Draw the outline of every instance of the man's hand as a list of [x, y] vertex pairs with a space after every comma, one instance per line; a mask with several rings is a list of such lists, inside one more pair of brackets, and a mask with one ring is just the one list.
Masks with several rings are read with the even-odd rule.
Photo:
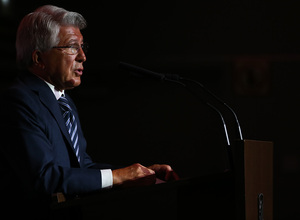
[[165, 181], [178, 180], [179, 180], [179, 176], [175, 173], [171, 167], [171, 166], [164, 164], [154, 164], [154, 165], [147, 167], [150, 169], [154, 171], [157, 178], [158, 178]]
[[155, 164], [151, 166], [147, 167], [145, 167], [140, 164], [137, 163], [130, 166], [124, 168], [118, 169], [112, 171], [113, 175], [113, 185], [116, 186], [128, 187], [139, 186], [145, 186], [155, 184], [156, 180], [156, 178], [158, 178], [165, 181], [178, 180], [179, 178], [178, 176], [169, 165], [162, 164]]
[[113, 185], [116, 186], [128, 187], [137, 186], [143, 186], [150, 185], [154, 184], [156, 180], [155, 171], [146, 167], [145, 167], [140, 164], [137, 163], [130, 166], [124, 168], [118, 169], [112, 171], [113, 175]]

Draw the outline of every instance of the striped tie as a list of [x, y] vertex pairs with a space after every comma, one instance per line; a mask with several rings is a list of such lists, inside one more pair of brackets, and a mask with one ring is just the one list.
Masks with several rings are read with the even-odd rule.
[[77, 124], [76, 120], [68, 101], [65, 97], [61, 96], [58, 100], [63, 116], [64, 120], [65, 120], [65, 124], [67, 128], [70, 135], [73, 146], [74, 149], [79, 162], [80, 162], [79, 147], [78, 139]]

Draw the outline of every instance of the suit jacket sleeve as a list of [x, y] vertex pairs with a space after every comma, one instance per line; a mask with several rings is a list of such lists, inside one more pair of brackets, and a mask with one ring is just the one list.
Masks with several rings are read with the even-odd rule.
[[[15, 181], [19, 181], [19, 185], [25, 192], [29, 194], [33, 192], [50, 195], [55, 192], [60, 191], [66, 194], [77, 194], [95, 191], [101, 189], [101, 177], [99, 169], [88, 169], [94, 165], [87, 154], [86, 158], [88, 166], [81, 168], [72, 165], [72, 160], [71, 151], [67, 144], [66, 138], [62, 135], [59, 127], [51, 112], [46, 110], [45, 106], [41, 104], [40, 98], [36, 93], [21, 87], [21, 89], [12, 89], [1, 98], [1, 102], [4, 107], [1, 107], [1, 116], [3, 119], [1, 123], [1, 154], [6, 162], [5, 165], [13, 177]], [[11, 180], [6, 180], [9, 186]], [[51, 102], [50, 97], [47, 101]]]

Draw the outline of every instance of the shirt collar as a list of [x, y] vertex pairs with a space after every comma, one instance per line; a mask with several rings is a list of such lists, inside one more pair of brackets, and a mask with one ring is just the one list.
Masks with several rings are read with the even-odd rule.
[[65, 94], [64, 90], [60, 91], [56, 90], [54, 85], [51, 84], [46, 81], [44, 82], [48, 85], [55, 96], [57, 100], [62, 96], [65, 96]]

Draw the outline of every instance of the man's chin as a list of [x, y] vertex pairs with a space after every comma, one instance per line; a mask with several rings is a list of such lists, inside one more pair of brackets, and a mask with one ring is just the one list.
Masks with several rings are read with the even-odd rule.
[[81, 84], [81, 80], [80, 77], [76, 77], [78, 78], [73, 78], [70, 80], [66, 82], [66, 89], [71, 89], [80, 85]]

